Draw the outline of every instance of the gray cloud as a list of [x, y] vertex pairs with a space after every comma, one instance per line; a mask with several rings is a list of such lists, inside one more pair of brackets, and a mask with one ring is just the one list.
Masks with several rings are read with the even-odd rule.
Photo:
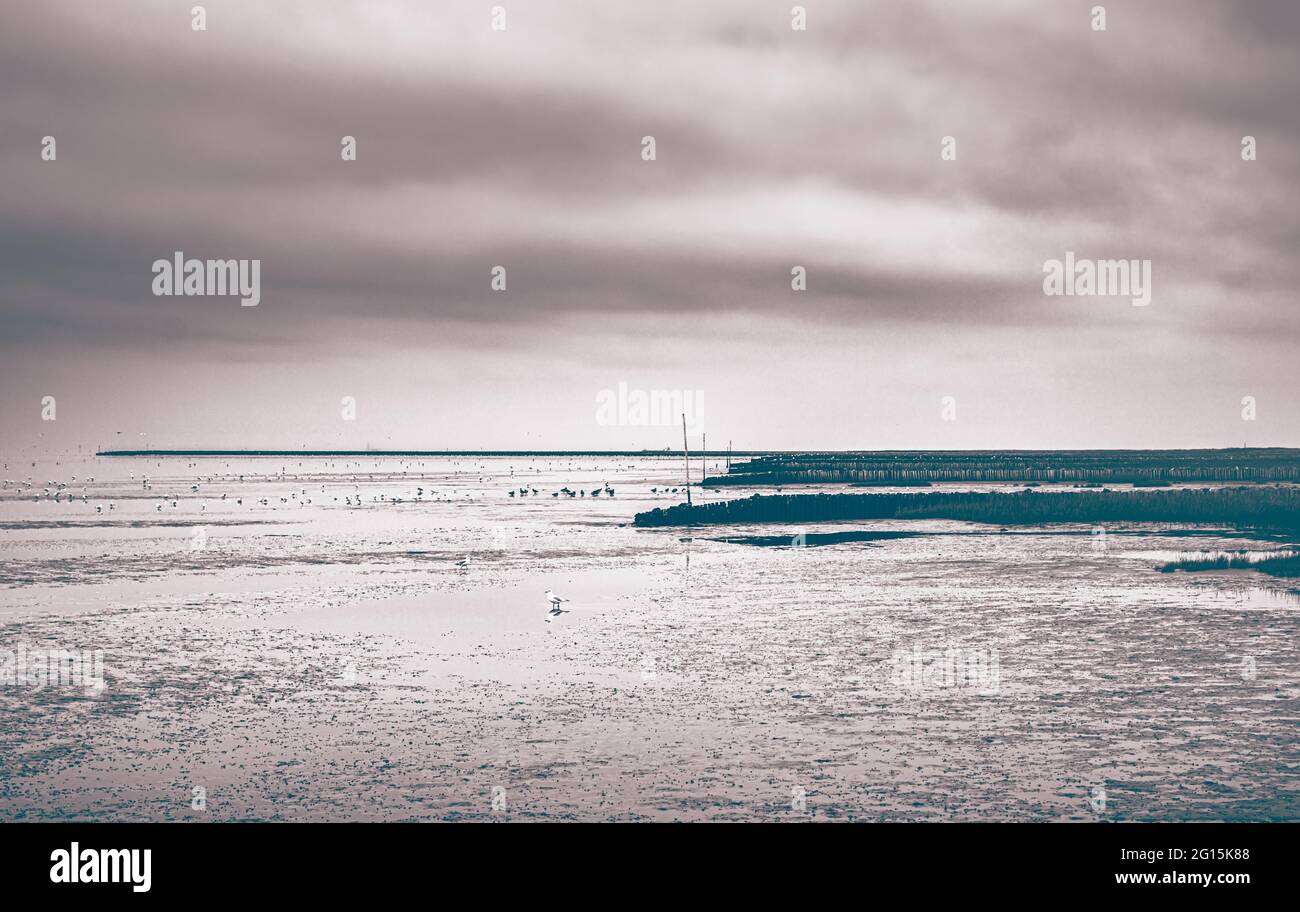
[[[567, 326], [558, 355], [575, 359], [606, 322], [675, 328], [709, 316], [783, 327], [903, 330], [969, 357], [972, 339], [988, 362], [1045, 359], [1081, 330], [1132, 340], [1133, 313], [1042, 297], [1040, 264], [1071, 249], [1083, 256], [1152, 258], [1158, 303], [1143, 319], [1173, 339], [1224, 338], [1224, 358], [1256, 359], [1259, 340], [1296, 342], [1296, 210], [1300, 9], [1285, 0], [1107, 3], [1108, 31], [1090, 31], [1086, 4], [812, 3], [807, 33], [790, 32], [787, 8], [732, 2], [629, 5], [517, 2], [505, 35], [491, 34], [482, 4], [209, 4], [209, 32], [191, 33], [187, 4], [130, 3], [110, 10], [73, 2], [12, 5], [0, 38], [5, 130], [0, 132], [0, 280], [4, 325], [0, 349], [34, 356], [44, 350], [177, 357], [218, 348], [238, 363], [333, 358], [360, 345], [438, 347], [471, 337], [504, 353], [536, 354], [539, 334]], [[153, 298], [148, 264], [179, 249], [193, 256], [262, 258], [264, 304], [252, 315], [230, 300]], [[1258, 137], [1261, 160], [1244, 164], [1237, 151], [1244, 133]], [[507, 265], [509, 293], [488, 291], [488, 269]], [[789, 268], [809, 268], [809, 292], [790, 292]], [[339, 161], [339, 138], [358, 137], [359, 161]], [[1040, 335], [1033, 351], [999, 336], [1020, 329]], [[58, 137], [58, 163], [38, 160], [43, 135]], [[1107, 369], [1122, 377], [1132, 354], [1119, 344]], [[641, 135], [657, 137], [659, 160], [640, 161]], [[939, 140], [957, 137], [958, 161], [939, 161]], [[785, 355], [815, 365], [822, 357], [811, 345]]]

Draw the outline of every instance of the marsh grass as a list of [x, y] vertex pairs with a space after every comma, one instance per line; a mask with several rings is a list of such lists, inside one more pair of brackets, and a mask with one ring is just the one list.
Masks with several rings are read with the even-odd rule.
[[1012, 492], [826, 494], [817, 493], [760, 495], [693, 506], [683, 505], [636, 514], [636, 526], [660, 526], [779, 522], [784, 523], [884, 519], [945, 519], [1003, 525], [1038, 525], [1052, 523], [1141, 523], [1216, 524], [1243, 530], [1290, 533], [1300, 530], [1300, 488], [1288, 486], [1239, 486], [1206, 489], [1094, 490], [1045, 493], [1035, 490]]
[[1156, 568], [1165, 573], [1180, 571], [1194, 572], [1203, 571], [1254, 570], [1276, 577], [1293, 578], [1300, 577], [1300, 552], [1289, 551], [1285, 552], [1267, 552], [1263, 554], [1248, 552], [1232, 554], [1225, 553], [1207, 557], [1187, 558], [1165, 563]]

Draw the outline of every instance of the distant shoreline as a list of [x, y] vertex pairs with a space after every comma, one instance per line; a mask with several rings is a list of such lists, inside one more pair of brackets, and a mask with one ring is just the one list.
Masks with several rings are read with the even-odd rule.
[[[826, 458], [839, 459], [869, 456], [928, 456], [935, 457], [954, 456], [967, 458], [982, 455], [1058, 456], [1085, 455], [1092, 457], [1120, 457], [1132, 454], [1142, 454], [1149, 457], [1175, 453], [1184, 457], [1199, 455], [1240, 453], [1256, 456], [1285, 454], [1300, 461], [1300, 448], [1278, 447], [1230, 447], [1226, 448], [1151, 449], [1014, 449], [986, 450], [818, 450], [812, 449], [714, 450], [690, 451], [690, 457], [747, 458], [776, 457]], [[322, 450], [235, 449], [132, 449], [97, 451], [94, 455], [100, 457], [247, 457], [257, 456], [278, 457], [374, 457], [497, 456], [520, 457], [536, 456], [682, 457], [681, 449], [601, 450]]]
[[[551, 457], [570, 456], [593, 457], [658, 457], [682, 459], [682, 451], [660, 450], [614, 450], [606, 451], [584, 450], [443, 450], [429, 451], [407, 450], [224, 450], [172, 450], [151, 449], [147, 450], [109, 450], [95, 452], [95, 457], [379, 457]], [[745, 458], [802, 453], [806, 451], [722, 451], [691, 451], [690, 457], [735, 457]]]

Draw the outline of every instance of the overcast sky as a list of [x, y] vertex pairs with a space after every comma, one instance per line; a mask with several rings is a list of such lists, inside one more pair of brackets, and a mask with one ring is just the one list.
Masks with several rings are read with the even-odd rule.
[[[596, 419], [601, 389], [700, 390], [709, 445], [742, 448], [922, 448], [1300, 445], [1300, 212], [1300, 5], [1289, 0], [1107, 2], [1105, 31], [1094, 31], [1089, 1], [807, 2], [807, 31], [791, 30], [791, 2], [505, 0], [506, 31], [492, 30], [492, 2], [207, 2], [207, 31], [191, 29], [191, 2], [0, 2], [0, 307], [0, 417], [6, 454], [34, 447], [159, 446], [495, 448], [654, 448], [680, 444], [680, 428], [601, 425]], [[236, 297], [154, 297], [151, 264], [180, 250], [190, 257], [261, 259], [261, 304], [243, 308]], [[1150, 259], [1153, 299], [1044, 296], [1043, 263], [1071, 251], [1081, 258]], [[357, 161], [340, 159], [342, 136], [357, 137]], [[807, 292], [790, 289], [793, 266], [807, 267]], [[42, 396], [56, 397], [57, 421], [41, 421]], [[494, 265], [507, 268], [507, 291], [489, 288]], [[42, 161], [42, 137], [56, 137], [57, 160]], [[342, 420], [341, 397], [356, 397], [356, 421]], [[1257, 421], [1242, 420], [1242, 397], [1256, 397]], [[1242, 161], [1244, 135], [1256, 137], [1257, 161]], [[941, 159], [942, 137], [956, 138], [956, 161]], [[942, 421], [942, 397], [955, 397], [956, 420]], [[645, 135], [656, 138], [656, 160], [642, 160]]]

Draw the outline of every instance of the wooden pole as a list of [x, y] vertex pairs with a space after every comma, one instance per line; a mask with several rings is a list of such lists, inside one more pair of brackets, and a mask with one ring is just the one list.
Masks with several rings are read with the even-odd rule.
[[702, 483], [707, 480], [707, 436], [705, 433], [702, 437]]
[[689, 454], [686, 429], [686, 416], [682, 412], [683, 435], [684, 455], [685, 459], [686, 477], [686, 484], [687, 504], [691, 505], [691, 499], [689, 469]]

